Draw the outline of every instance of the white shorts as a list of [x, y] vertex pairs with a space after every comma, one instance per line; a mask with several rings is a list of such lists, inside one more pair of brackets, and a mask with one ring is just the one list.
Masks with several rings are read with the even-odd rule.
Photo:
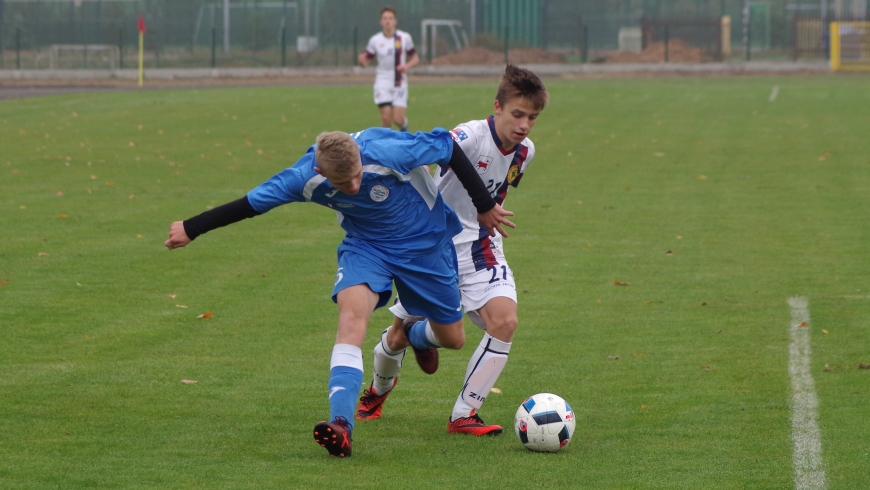
[[[516, 286], [513, 274], [505, 258], [501, 245], [501, 240], [492, 239], [490, 250], [492, 254], [489, 267], [479, 270], [475, 270], [472, 252], [472, 243], [466, 243], [455, 245], [459, 263], [459, 287], [461, 295], [461, 304], [466, 313], [473, 323], [482, 329], [486, 328], [477, 310], [481, 308], [490, 300], [496, 297], [505, 297], [517, 302]], [[396, 316], [405, 320], [413, 317], [404, 310], [398, 297], [394, 306], [389, 309]]]
[[374, 87], [374, 101], [376, 105], [389, 104], [395, 107], [407, 108], [408, 93], [407, 84], [404, 84], [400, 87], [395, 87], [393, 82], [384, 82], [376, 81]]

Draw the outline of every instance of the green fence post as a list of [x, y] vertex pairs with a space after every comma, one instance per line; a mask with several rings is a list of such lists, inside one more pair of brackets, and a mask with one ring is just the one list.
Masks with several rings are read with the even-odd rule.
[[286, 26], [282, 27], [281, 44], [281, 64], [282, 68], [286, 66]]
[[507, 65], [509, 62], [509, 26], [505, 24], [504, 39], [504, 63]]
[[16, 28], [16, 69], [20, 70], [20, 28]]
[[216, 67], [216, 28], [214, 27], [212, 28], [211, 45], [211, 67], [214, 68]]
[[747, 34], [746, 57], [746, 61], [750, 61], [751, 57], [751, 35], [752, 31], [751, 26], [751, 11], [750, 9], [747, 19]]
[[670, 32], [669, 26], [665, 25], [665, 63], [669, 62], [668, 61], [668, 43], [670, 40], [671, 35]]
[[119, 30], [119, 39], [118, 43], [119, 49], [119, 69], [123, 69], [123, 63], [124, 41], [124, 30], [122, 26]]
[[585, 25], [583, 25], [582, 30], [583, 41], [582, 56], [582, 63], [587, 63], [588, 57], [588, 27]]
[[358, 64], [357, 57], [358, 53], [357, 51], [358, 43], [357, 45], [358, 35], [358, 28], [355, 26], [353, 30], [353, 44], [352, 61], [352, 65], [356, 65]]

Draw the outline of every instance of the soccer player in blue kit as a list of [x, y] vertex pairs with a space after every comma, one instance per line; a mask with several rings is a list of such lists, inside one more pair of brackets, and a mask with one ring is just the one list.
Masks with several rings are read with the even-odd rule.
[[341, 132], [327, 132], [318, 136], [315, 144], [291, 167], [280, 172], [241, 198], [186, 220], [173, 222], [165, 246], [170, 249], [183, 247], [202, 234], [219, 227], [262, 214], [280, 205], [293, 202], [313, 202], [334, 210], [346, 235], [338, 249], [338, 269], [332, 296], [339, 309], [338, 331], [331, 358], [328, 388], [331, 419], [315, 424], [314, 440], [329, 451], [331, 456], [345, 457], [351, 455], [356, 400], [363, 381], [363, 359], [361, 350], [371, 312], [389, 302], [393, 281], [406, 311], [429, 319], [435, 338], [441, 347], [460, 349], [465, 343], [457, 271], [457, 258], [451, 238], [463, 229], [454, 211], [445, 204], [427, 168], [427, 164], [437, 164], [454, 172], [465, 187], [478, 211], [479, 222], [493, 234], [507, 235], [502, 226], [515, 226], [506, 218], [513, 215], [495, 202], [465, 154], [447, 131], [437, 128], [430, 133], [401, 133], [382, 128], [371, 128], [351, 135]]

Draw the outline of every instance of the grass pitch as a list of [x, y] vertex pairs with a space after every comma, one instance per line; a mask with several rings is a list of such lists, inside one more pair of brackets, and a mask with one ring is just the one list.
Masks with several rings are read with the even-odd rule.
[[[326, 380], [337, 315], [329, 297], [335, 269], [334, 248], [343, 235], [332, 212], [314, 205], [294, 204], [201, 237], [185, 249], [168, 252], [162, 246], [170, 223], [239, 197], [298, 158], [321, 130], [358, 130], [378, 122], [369, 87], [301, 87], [99, 93], [0, 101], [0, 488], [403, 488], [782, 488], [794, 487], [788, 297], [807, 297], [822, 460], [828, 488], [860, 488], [870, 481], [870, 371], [858, 366], [870, 363], [870, 257], [866, 250], [870, 209], [869, 79], [827, 76], [800, 78], [692, 78], [637, 80], [546, 80], [552, 99], [532, 134], [538, 156], [506, 204], [519, 224], [505, 244], [519, 287], [520, 325], [506, 370], [481, 411], [486, 420], [506, 426], [503, 436], [481, 439], [447, 435], [446, 420], [479, 331], [470, 325], [468, 346], [461, 352], [444, 351], [437, 375], [424, 376], [409, 359], [381, 420], [357, 423], [353, 458], [333, 460], [311, 438], [313, 423], [327, 417]], [[573, 442], [559, 454], [527, 452], [511, 433], [514, 411], [525, 396], [546, 390], [571, 402], [579, 419]], [[409, 115], [414, 131], [488, 116], [496, 81], [413, 86]], [[381, 309], [374, 316], [364, 351], [369, 382], [372, 345], [391, 317]]]

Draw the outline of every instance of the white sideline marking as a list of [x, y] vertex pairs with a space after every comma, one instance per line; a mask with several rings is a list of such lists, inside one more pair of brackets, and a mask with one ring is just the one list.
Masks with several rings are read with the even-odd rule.
[[769, 102], [771, 102], [775, 101], [778, 95], [779, 90], [779, 86], [774, 86], [769, 97]]
[[811, 358], [810, 343], [810, 320], [806, 298], [794, 297], [787, 299], [791, 309], [789, 372], [793, 394], [792, 434], [794, 449], [793, 459], [795, 486], [796, 490], [825, 489], [826, 485], [821, 452], [821, 439], [817, 419], [817, 409], [819, 404], [814, 387], [814, 381], [810, 371]]

